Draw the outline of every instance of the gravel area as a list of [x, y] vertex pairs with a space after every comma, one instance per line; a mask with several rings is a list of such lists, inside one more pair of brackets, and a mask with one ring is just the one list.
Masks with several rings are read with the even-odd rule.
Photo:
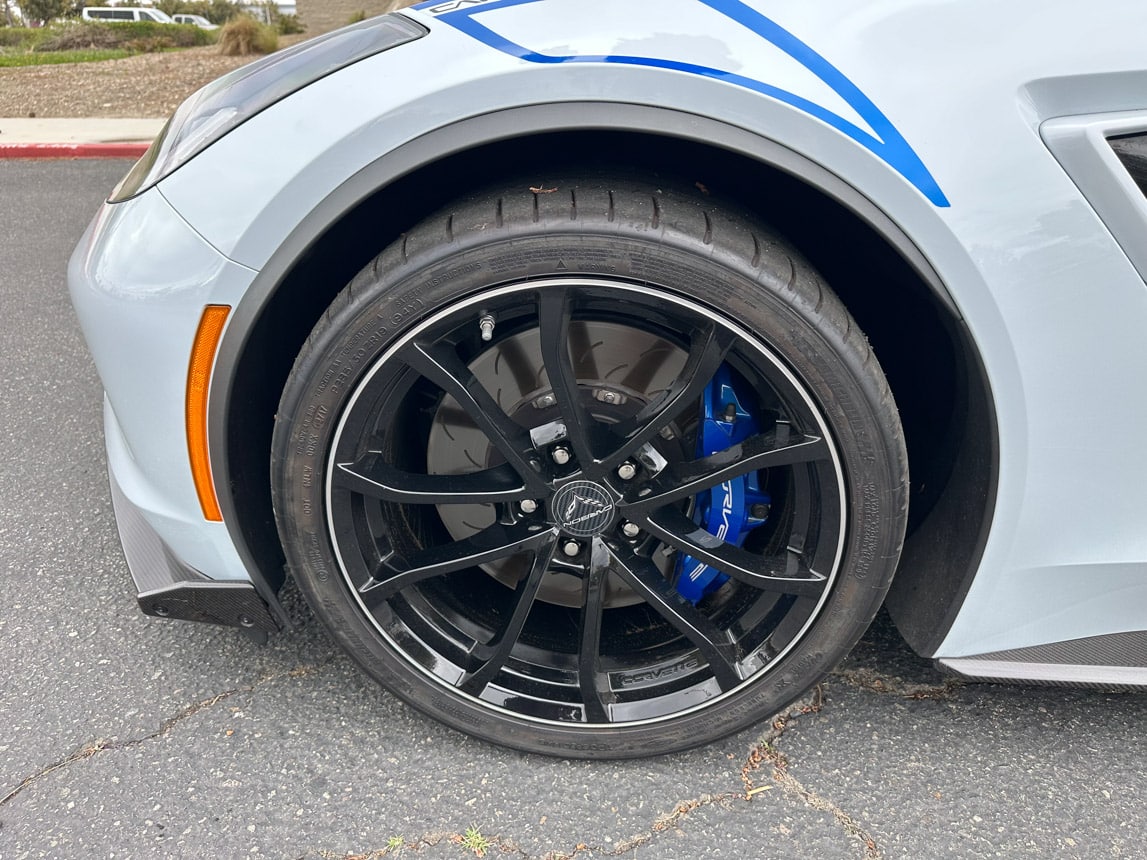
[[0, 117], [167, 117], [190, 94], [212, 80], [257, 58], [222, 56], [215, 45], [170, 52], [142, 54], [118, 60], [11, 68], [0, 68]]

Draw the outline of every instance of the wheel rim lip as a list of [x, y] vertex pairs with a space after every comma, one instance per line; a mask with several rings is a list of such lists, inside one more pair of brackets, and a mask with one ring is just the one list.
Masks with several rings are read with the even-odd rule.
[[[796, 374], [755, 334], [697, 299], [665, 287], [654, 288], [621, 280], [570, 276], [516, 282], [484, 288], [437, 311], [407, 331], [384, 351], [361, 377], [343, 407], [330, 441], [324, 480], [324, 518], [331, 547], [344, 582], [361, 615], [402, 660], [446, 692], [501, 717], [549, 727], [590, 732], [667, 723], [710, 708], [742, 692], [764, 674], [771, 672], [799, 645], [819, 618], [837, 580], [848, 532], [849, 507], [844, 472], [834, 436], [820, 408]], [[839, 499], [840, 526], [832, 564], [815, 605], [798, 631], [780, 651], [737, 686], [686, 708], [646, 719], [600, 723], [559, 721], [513, 711], [455, 687], [409, 656], [370, 612], [351, 576], [341, 550], [332, 515], [336, 454], [346, 425], [358, 401], [377, 374], [414, 339], [450, 317], [487, 302], [518, 293], [570, 288], [598, 288], [623, 291], [672, 302], [725, 328], [780, 373], [813, 417], [828, 449]]]

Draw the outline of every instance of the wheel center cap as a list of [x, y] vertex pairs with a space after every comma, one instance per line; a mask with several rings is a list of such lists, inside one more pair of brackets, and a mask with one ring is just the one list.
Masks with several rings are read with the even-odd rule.
[[551, 511], [555, 522], [564, 532], [577, 537], [588, 537], [600, 534], [611, 524], [615, 510], [615, 505], [609, 493], [598, 484], [588, 481], [575, 481], [561, 487], [555, 495], [551, 504]]

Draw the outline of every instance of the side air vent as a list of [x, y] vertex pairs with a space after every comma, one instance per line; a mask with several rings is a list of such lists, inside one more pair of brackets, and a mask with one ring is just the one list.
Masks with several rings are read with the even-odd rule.
[[1132, 136], [1113, 138], [1108, 141], [1120, 160], [1142, 192], [1147, 196], [1147, 135]]

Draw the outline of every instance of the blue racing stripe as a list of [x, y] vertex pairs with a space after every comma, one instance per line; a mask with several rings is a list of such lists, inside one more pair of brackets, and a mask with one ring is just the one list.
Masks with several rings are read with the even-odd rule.
[[489, 47], [531, 63], [544, 64], [582, 63], [614, 64], [666, 69], [718, 80], [756, 92], [789, 105], [828, 124], [870, 150], [903, 176], [937, 206], [948, 207], [949, 202], [920, 158], [892, 123], [848, 77], [808, 45], [776, 23], [739, 0], [695, 0], [743, 26], [775, 46], [809, 70], [848, 103], [876, 134], [870, 132], [805, 98], [759, 80], [711, 67], [656, 58], [619, 55], [580, 55], [558, 56], [539, 53], [509, 40], [477, 21], [475, 16], [489, 11], [541, 1], [537, 0], [495, 0], [474, 5], [464, 5], [435, 0], [415, 7], [438, 14], [438, 18]]

